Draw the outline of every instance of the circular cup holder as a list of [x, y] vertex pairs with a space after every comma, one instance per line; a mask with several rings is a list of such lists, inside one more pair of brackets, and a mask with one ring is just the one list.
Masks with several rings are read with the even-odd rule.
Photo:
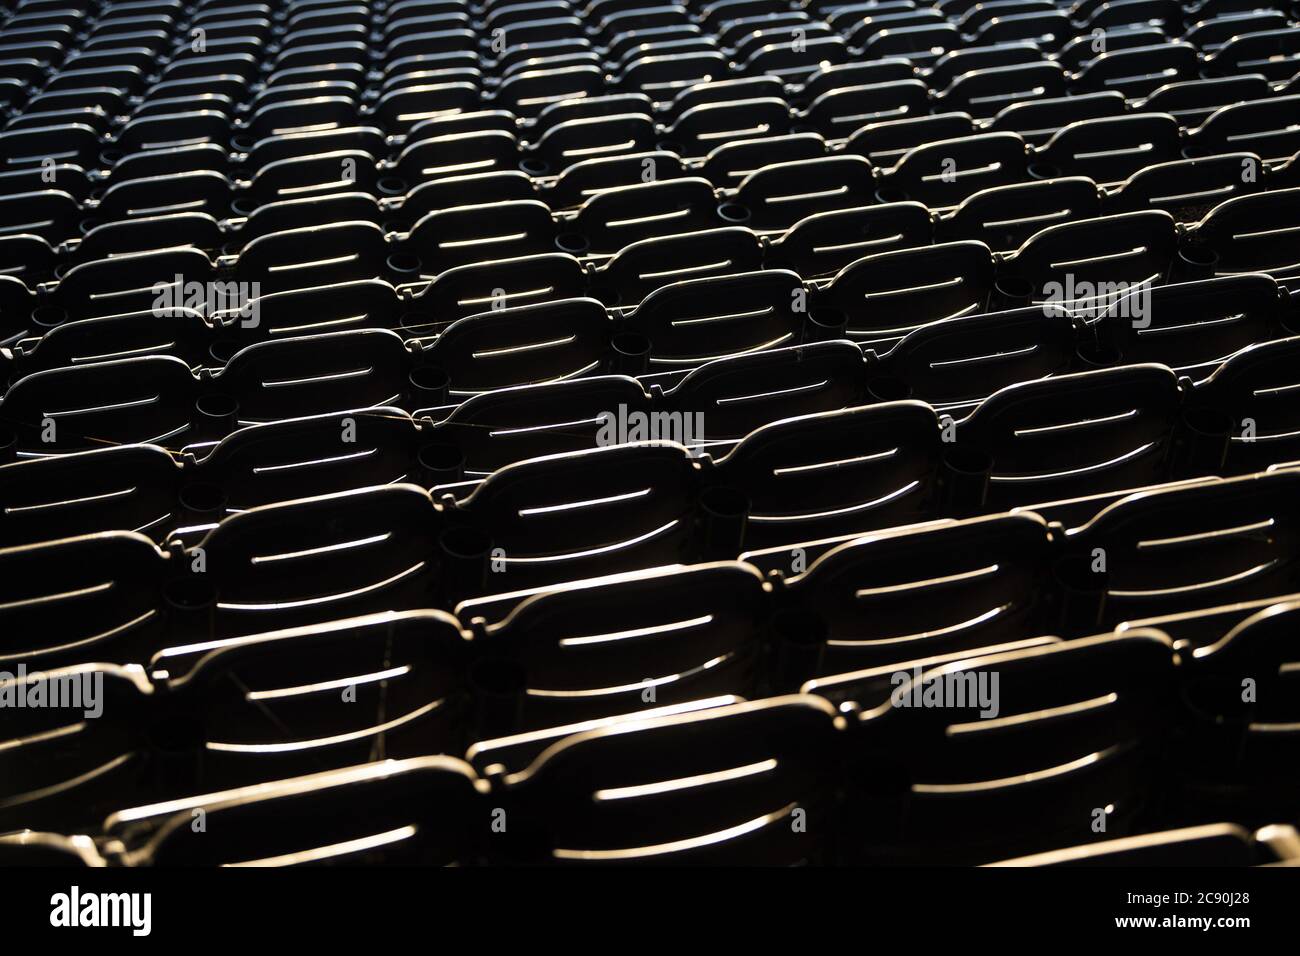
[[590, 248], [590, 241], [584, 236], [574, 232], [564, 232], [557, 235], [555, 239], [555, 245], [561, 251], [576, 256], [585, 254]]
[[223, 365], [227, 364], [241, 348], [241, 343], [233, 339], [218, 339], [212, 343], [209, 349], [209, 355], [217, 363]]
[[525, 158], [519, 162], [519, 169], [527, 175], [533, 177], [539, 177], [547, 175], [550, 169], [549, 164], [542, 160], [534, 158]]
[[1027, 165], [1027, 173], [1032, 179], [1039, 180], [1046, 180], [1058, 178], [1062, 175], [1061, 169], [1053, 164], [1040, 162], [1033, 162]]
[[738, 224], [748, 222], [751, 217], [751, 212], [748, 207], [740, 203], [732, 202], [723, 202], [717, 206], [717, 214], [724, 221]]
[[805, 340], [810, 341], [826, 341], [847, 337], [848, 316], [846, 312], [836, 308], [821, 307], [812, 309], [807, 314], [805, 328]]
[[1179, 257], [1182, 262], [1195, 269], [1201, 270], [1213, 268], [1219, 262], [1219, 255], [1211, 247], [1200, 244], [1192, 244], [1182, 247], [1179, 251]]
[[67, 312], [62, 307], [46, 305], [38, 307], [32, 310], [31, 317], [34, 324], [42, 328], [52, 328], [67, 321]]
[[1206, 406], [1188, 407], [1183, 414], [1183, 420], [1188, 430], [1196, 436], [1219, 438], [1227, 437], [1236, 428], [1236, 421], [1227, 410]]
[[946, 470], [955, 475], [972, 477], [986, 475], [991, 471], [993, 463], [992, 457], [987, 451], [967, 445], [953, 443], [949, 445], [944, 455], [944, 463]]
[[650, 339], [641, 332], [624, 330], [615, 333], [611, 338], [611, 344], [616, 372], [628, 374], [643, 374], [648, 367], [652, 344]]
[[211, 393], [197, 397], [195, 404], [195, 410], [203, 417], [215, 420], [224, 420], [229, 419], [236, 415], [239, 409], [239, 403], [231, 396], [220, 393]]
[[1200, 146], [1194, 144], [1190, 144], [1183, 147], [1180, 152], [1183, 158], [1188, 159], [1202, 158], [1207, 155], [1206, 151]]
[[1029, 302], [1032, 298], [1035, 291], [1035, 286], [1031, 281], [1020, 276], [1009, 275], [996, 278], [994, 285], [995, 291], [1005, 300], [1013, 302]]
[[83, 236], [87, 235], [101, 223], [93, 219], [83, 219], [78, 222], [77, 227], [79, 233]]
[[250, 133], [241, 132], [233, 135], [230, 141], [232, 147], [239, 152], [247, 153], [255, 147], [257, 140]]
[[906, 192], [895, 186], [887, 185], [879, 188], [875, 191], [875, 196], [880, 203], [891, 203], [907, 201], [909, 197]]
[[164, 586], [163, 597], [168, 607], [179, 612], [191, 612], [200, 611], [213, 607], [216, 602], [216, 589], [206, 575], [195, 575], [170, 581]]
[[491, 549], [491, 540], [487, 533], [476, 528], [468, 527], [455, 527], [444, 530], [439, 537], [439, 545], [444, 556], [458, 562], [477, 562], [485, 559]]
[[113, 166], [123, 158], [124, 154], [122, 150], [115, 148], [110, 148], [101, 151], [99, 158], [102, 164], [107, 167]]
[[413, 274], [418, 272], [421, 266], [421, 261], [418, 256], [407, 252], [395, 252], [388, 256], [386, 262], [389, 269], [393, 272], [401, 274]]
[[225, 506], [227, 497], [222, 487], [214, 482], [194, 482], [181, 487], [179, 494], [180, 504], [189, 511], [200, 514], [209, 514], [221, 511]]
[[1122, 356], [1120, 352], [1114, 345], [1096, 343], [1089, 343], [1086, 347], [1082, 347], [1077, 350], [1078, 357], [1089, 366], [1100, 367], [1110, 367], [1120, 363]]
[[435, 442], [423, 446], [417, 450], [417, 463], [430, 479], [430, 484], [434, 485], [458, 481], [464, 477], [465, 456], [459, 446], [449, 442]]
[[232, 212], [240, 216], [247, 217], [257, 210], [258, 206], [251, 198], [245, 197], [238, 197], [229, 204]]
[[893, 376], [885, 376], [870, 379], [868, 383], [868, 392], [879, 401], [901, 401], [910, 398], [912, 393], [911, 387], [903, 379]]
[[407, 184], [403, 178], [392, 176], [381, 176], [376, 183], [376, 189], [384, 195], [393, 196], [404, 194], [407, 189]]
[[705, 490], [702, 494], [700, 500], [701, 509], [707, 517], [729, 521], [737, 521], [747, 515], [750, 509], [750, 499], [744, 492], [736, 488], [725, 486], [715, 486]]
[[450, 381], [449, 375], [442, 367], [433, 365], [421, 365], [412, 369], [408, 375], [408, 380], [412, 387], [419, 393], [438, 396], [445, 398], [449, 389]]
[[1052, 572], [1055, 579], [1064, 589], [1077, 594], [1097, 594], [1107, 591], [1108, 575], [1103, 571], [1093, 571], [1093, 558], [1085, 554], [1068, 554], [1058, 559], [1053, 565]]

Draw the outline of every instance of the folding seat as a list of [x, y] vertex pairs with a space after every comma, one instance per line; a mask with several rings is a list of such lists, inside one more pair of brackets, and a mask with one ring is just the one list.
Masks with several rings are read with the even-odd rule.
[[[318, 623], [379, 611], [421, 608], [434, 604], [444, 564], [452, 560], [439, 550], [440, 519], [425, 489], [401, 483], [256, 507], [229, 516], [210, 529], [182, 554], [180, 573], [171, 589], [184, 597], [183, 613], [168, 629], [172, 643], [239, 636]], [[275, 565], [269, 576], [262, 565]]]
[[[923, 77], [932, 89], [941, 90], [947, 88], [961, 75], [986, 68], [1033, 64], [1042, 60], [1042, 52], [1037, 45], [1029, 41], [1014, 41], [984, 46], [969, 47], [950, 51], [939, 58]], [[989, 4], [983, 4], [987, 11], [993, 9]], [[1022, 2], [1022, 0], [1010, 0], [1010, 2]], [[1029, 0], [1033, 4], [1039, 0]]]
[[816, 132], [806, 131], [752, 140], [741, 140], [724, 144], [709, 151], [700, 165], [700, 173], [721, 189], [728, 189], [736, 186], [747, 177], [767, 166], [828, 157], [828, 145], [825, 139]]
[[862, 154], [875, 164], [883, 168], [897, 163], [900, 158], [913, 149], [932, 142], [960, 139], [976, 133], [973, 121], [968, 113], [947, 113], [867, 124], [851, 135], [843, 146], [843, 152]]
[[717, 212], [717, 201], [711, 184], [701, 177], [685, 177], [666, 181], [642, 183], [604, 191], [586, 200], [571, 219], [567, 218], [556, 224], [559, 231], [554, 240], [559, 249], [577, 255], [611, 255], [637, 242], [707, 230], [716, 227], [721, 221]]
[[841, 155], [766, 166], [747, 175], [717, 213], [728, 221], [742, 221], [761, 234], [783, 231], [808, 216], [820, 212], [866, 205], [872, 202], [876, 184], [871, 164], [861, 156]]
[[250, 180], [240, 183], [241, 190], [233, 194], [231, 210], [240, 215], [248, 215], [259, 205], [310, 195], [316, 197], [326, 194], [361, 192], [378, 194], [378, 168], [367, 151], [345, 150], [323, 152], [308, 156], [293, 156], [267, 163], [259, 168]]
[[814, 697], [789, 696], [647, 720], [614, 722], [558, 740], [528, 767], [503, 779], [510, 838], [499, 851], [506, 860], [577, 864], [793, 864], [817, 861], [834, 834], [834, 812], [829, 790], [841, 725], [829, 704]]
[[[737, 77], [693, 84], [676, 93], [667, 104], [664, 116], [673, 121], [692, 107], [708, 104], [731, 102], [735, 100], [774, 99], [784, 99], [786, 86], [776, 77]], [[833, 66], [828, 69], [843, 69]]]
[[[105, 181], [110, 187], [118, 182], [151, 181], [162, 177], [197, 172], [208, 172], [226, 175], [230, 168], [230, 157], [225, 149], [214, 144], [206, 143], [166, 150], [145, 151], [126, 156], [114, 163]], [[95, 195], [101, 199], [108, 189], [102, 188]], [[228, 180], [224, 187], [229, 191], [230, 185]]]
[[212, 366], [224, 365], [240, 348], [262, 339], [336, 331], [346, 328], [395, 328], [400, 322], [398, 296], [393, 287], [379, 278], [329, 284], [294, 290], [256, 295], [227, 309], [213, 312], [217, 332], [210, 351]]
[[1300, 413], [1291, 394], [1294, 384], [1293, 362], [1300, 346], [1300, 338], [1291, 337], [1249, 345], [1227, 359], [1193, 393], [1189, 407], [1189, 419], [1199, 427], [1194, 437], [1200, 441], [1206, 457], [1197, 459], [1198, 469], [1225, 474], [1244, 474], [1296, 459], [1300, 449], [1296, 427]]
[[0, 169], [7, 171], [35, 166], [44, 168], [47, 160], [86, 167], [93, 165], [98, 152], [98, 135], [94, 129], [83, 124], [71, 124], [23, 129], [0, 132]]
[[1162, 284], [1172, 269], [1179, 240], [1173, 216], [1163, 210], [1147, 210], [1051, 225], [1032, 235], [1019, 249], [999, 262], [997, 285], [999, 292], [1012, 300], [1021, 294], [1029, 302], [1052, 302], [1084, 315], [1096, 315], [1109, 304], [1106, 298], [1148, 284]]
[[864, 531], [904, 524], [929, 517], [942, 453], [938, 422], [932, 410], [919, 402], [895, 402], [784, 419], [753, 430], [717, 463], [715, 474], [719, 486], [740, 490], [748, 501], [744, 546], [750, 549], [853, 531]]
[[1079, 121], [1061, 128], [1042, 146], [1033, 150], [1031, 173], [1039, 178], [1052, 178], [1062, 175], [1086, 176], [1103, 185], [1119, 182], [1154, 163], [1168, 162], [1180, 158], [1179, 124], [1172, 116], [1157, 114], [1131, 114], [1123, 116]]
[[1200, 124], [1218, 108], [1243, 101], [1264, 99], [1272, 94], [1265, 77], [1258, 73], [1247, 75], [1180, 81], [1161, 86], [1137, 105], [1143, 112], [1164, 112], [1174, 116], [1183, 127], [1190, 129]]
[[977, 463], [991, 462], [983, 505], [988, 509], [1059, 499], [1092, 491], [1126, 489], [1163, 480], [1174, 426], [1179, 416], [1181, 397], [1174, 373], [1159, 365], [1137, 365], [1014, 384], [993, 394], [956, 427], [955, 440], [963, 468], [978, 472]]
[[1198, 127], [1189, 134], [1187, 148], [1189, 155], [1210, 155], [1246, 149], [1268, 161], [1291, 157], [1300, 147], [1300, 132], [1291, 128], [1291, 120], [1300, 97], [1288, 95], [1231, 104], [1214, 112]]
[[1299, 605], [1292, 600], [1259, 611], [1226, 632], [1219, 641], [1182, 655], [1185, 665], [1183, 702], [1186, 718], [1181, 727], [1179, 756], [1184, 785], [1182, 812], [1194, 819], [1212, 815], [1217, 808], [1229, 806], [1243, 822], [1259, 825], [1277, 813], [1286, 814], [1294, 803], [1300, 776], [1295, 771], [1294, 653], [1290, 633]]
[[393, 264], [414, 277], [432, 278], [449, 269], [490, 259], [505, 259], [544, 253], [555, 248], [556, 226], [546, 205], [534, 199], [481, 206], [464, 206], [429, 214], [416, 223], [394, 254]]
[[[252, 144], [245, 151], [244, 164], [246, 169], [254, 173], [254, 177], [266, 167], [284, 160], [302, 160], [342, 154], [360, 154], [373, 158], [385, 156], [388, 152], [383, 132], [376, 128], [359, 126], [348, 129], [336, 129], [275, 135]], [[358, 163], [357, 176], [362, 176], [367, 168], [366, 163]]]
[[[1091, 521], [1069, 532], [1067, 551], [1089, 564], [1080, 575], [1079, 590], [1090, 595], [1101, 627], [1133, 619], [1206, 608], [1273, 595], [1288, 594], [1295, 590], [1294, 506], [1297, 472], [1282, 471], [1227, 480], [1189, 483], [1183, 486], [1131, 495], [1107, 507]], [[1095, 569], [1098, 557], [1104, 557], [1105, 573]]]
[[822, 93], [810, 103], [803, 116], [808, 125], [830, 138], [847, 136], [868, 123], [899, 119], [930, 113], [929, 88], [919, 80], [912, 78], [879, 83], [851, 86], [840, 86]]
[[1291, 79], [1300, 68], [1300, 52], [1293, 29], [1280, 22], [1277, 29], [1266, 29], [1264, 22], [1256, 22], [1257, 13], [1242, 13], [1239, 32], [1233, 35], [1215, 51], [1206, 57], [1205, 70], [1210, 75], [1261, 74], [1273, 82]]
[[[1119, 49], [1110, 47], [1086, 63], [1073, 78], [1073, 85], [1081, 91], [1096, 91], [1117, 90], [1129, 98], [1147, 96], [1162, 86], [1183, 76], [1197, 76], [1200, 69], [1196, 48], [1182, 40], [1149, 46], [1141, 46]], [[1147, 0], [1137, 0], [1144, 5]]]
[[187, 450], [185, 482], [176, 489], [177, 500], [189, 523], [210, 522], [251, 507], [405, 481], [424, 483], [426, 475], [422, 470], [424, 444], [413, 420], [402, 409], [381, 406], [272, 422], [240, 428], [208, 448], [197, 445]]
[[[959, 75], [952, 83], [936, 95], [934, 102], [934, 112], [965, 112], [977, 118], [991, 117], [1010, 104], [1028, 103], [1036, 100], [1062, 96], [1065, 92], [1066, 76], [1059, 64], [1045, 61], [984, 68]], [[999, 20], [990, 26], [1003, 22]]]
[[420, 409], [415, 417], [435, 421], [428, 445], [420, 448], [418, 460], [425, 480], [436, 485], [449, 485], [465, 479], [482, 478], [508, 463], [596, 447], [603, 421], [598, 412], [622, 408], [649, 414], [649, 396], [632, 378], [603, 375], [569, 381], [495, 389], [473, 396], [453, 408]]
[[762, 425], [788, 418], [863, 405], [870, 401], [867, 385], [867, 369], [861, 351], [850, 342], [838, 340], [760, 351], [752, 354], [709, 362], [690, 372], [663, 395], [663, 407], [684, 414], [699, 414], [705, 444], [739, 440]]
[[701, 157], [721, 143], [781, 135], [791, 132], [792, 112], [784, 100], [774, 97], [702, 104], [688, 108], [679, 113], [674, 123], [664, 131], [660, 147], [685, 157]]
[[555, 211], [576, 208], [592, 197], [606, 191], [645, 181], [648, 175], [652, 181], [670, 181], [685, 177], [686, 170], [680, 158], [673, 154], [658, 149], [644, 152], [634, 152], [619, 156], [584, 160], [568, 166], [544, 191], [537, 194]]
[[264, 294], [317, 286], [326, 282], [344, 282], [382, 277], [388, 258], [389, 248], [381, 228], [373, 222], [353, 222], [336, 222], [329, 225], [291, 229], [267, 234], [252, 240], [241, 250], [233, 264], [233, 278]]
[[[467, 495], [457, 500], [447, 518], [450, 527], [474, 529], [474, 540], [489, 540], [493, 555], [492, 567], [481, 585], [476, 574], [468, 593], [509, 590], [530, 585], [575, 579], [596, 573], [639, 569], [695, 559], [702, 541], [713, 544], [711, 558], [733, 557], [739, 550], [741, 517], [734, 495], [709, 496], [700, 489], [698, 466], [686, 448], [668, 441], [657, 443], [623, 444], [520, 462], [497, 470]], [[703, 517], [697, 530], [697, 513], [712, 504], [715, 513]], [[616, 427], [618, 410], [605, 410]]]
[[[767, 572], [790, 576], [781, 606], [789, 610], [782, 623], [798, 627], [805, 636], [805, 670], [798, 681], [865, 667], [881, 667], [919, 658], [1036, 637], [1054, 631], [1061, 608], [1048, 596], [1053, 586], [1050, 567], [1055, 552], [1046, 522], [1034, 514], [1019, 514], [955, 521], [943, 520], [880, 531], [854, 538], [851, 533], [822, 540], [794, 541], [741, 557]], [[936, 501], [947, 491], [930, 480], [923, 485]]]
[[603, 89], [603, 74], [599, 68], [589, 65], [522, 71], [504, 80], [495, 92], [494, 102], [524, 118], [536, 117], [544, 106], [567, 99], [599, 94]]
[[386, 211], [381, 209], [375, 197], [362, 192], [336, 194], [322, 198], [289, 199], [260, 206], [238, 224], [235, 236], [224, 247], [226, 252], [238, 252], [246, 244], [270, 234], [312, 228], [323, 228], [331, 224], [350, 222], [378, 224]]
[[1173, 0], [1106, 0], [1106, 2], [1086, 4], [1075, 10], [1073, 15], [1075, 22], [1087, 31], [1108, 27], [1150, 24], [1170, 28], [1181, 20], [1181, 5]]
[[1152, 164], [1135, 173], [1106, 197], [1106, 207], [1115, 211], [1134, 211], [1151, 208], [1165, 209], [1181, 223], [1197, 222], [1217, 205], [1231, 199], [1261, 191], [1265, 186], [1258, 172], [1264, 168], [1260, 158], [1251, 153], [1231, 153], [1218, 156]]
[[904, 58], [919, 67], [930, 65], [942, 55], [963, 45], [963, 39], [957, 27], [950, 23], [933, 23], [929, 24], [885, 28], [864, 39], [859, 54], [863, 59]]
[[861, 712], [850, 732], [856, 760], [849, 772], [857, 812], [847, 817], [840, 849], [846, 860], [879, 862], [978, 863], [1091, 839], [1099, 822], [1108, 834], [1130, 832], [1159, 817], [1161, 805], [1159, 758], [1174, 695], [1175, 665], [1168, 638], [1152, 630], [1026, 648], [956, 661], [905, 675], [884, 704]]
[[169, 355], [179, 358], [192, 368], [204, 365], [207, 361], [213, 331], [198, 311], [178, 307], [161, 312], [150, 311], [103, 318], [65, 322], [51, 327], [42, 336], [18, 340], [12, 351], [14, 380], [45, 370], [70, 367], [95, 362], [130, 358], [141, 355]]
[[469, 645], [453, 616], [436, 610], [383, 613], [241, 637], [201, 641], [168, 647], [151, 657], [148, 668], [173, 722], [170, 744], [192, 777], [190, 792], [200, 792], [350, 766], [371, 760], [412, 758], [462, 747]]
[[212, 260], [200, 250], [190, 247], [174, 247], [169, 249], [119, 255], [97, 261], [80, 263], [67, 270], [43, 301], [41, 309], [60, 310], [61, 319], [91, 318], [158, 309], [169, 311], [175, 307], [186, 307], [196, 288], [206, 289], [215, 276]]
[[[190, 212], [206, 214], [215, 218], [224, 218], [230, 205], [232, 184], [224, 174], [210, 170], [194, 170], [188, 172], [130, 180], [117, 175], [96, 202], [84, 205], [85, 217], [80, 227], [87, 233], [98, 225], [140, 217], [154, 216], [176, 212]], [[194, 241], [186, 240], [172, 245], [192, 245]]]
[[[258, 342], [237, 352], [220, 371], [205, 375], [205, 391], [222, 398], [231, 409], [226, 419], [230, 424], [272, 421], [320, 413], [397, 404], [420, 407], [425, 396], [420, 376], [413, 373], [414, 359], [397, 333], [387, 329], [356, 329]], [[213, 422], [211, 428], [219, 428], [221, 423]]]
[[[715, 50], [672, 50], [673, 44], [662, 44], [657, 55], [640, 56], [618, 72], [613, 84], [616, 88], [632, 90], [663, 98], [682, 88], [729, 74], [729, 62], [723, 54]], [[682, 46], [696, 46], [695, 41], [681, 41]]]
[[978, 240], [998, 252], [1013, 251], [1048, 225], [1098, 217], [1102, 210], [1101, 194], [1093, 180], [1082, 176], [1070, 176], [994, 187], [974, 193], [935, 223], [934, 230], [939, 241]]
[[103, 447], [107, 444], [155, 443], [174, 448], [190, 435], [193, 406], [199, 395], [198, 383], [183, 360], [165, 356], [151, 356], [35, 372], [13, 384], [0, 402], [4, 418], [17, 435], [17, 450], [20, 455], [41, 455]]
[[878, 396], [915, 398], [952, 411], [978, 403], [1001, 388], [1019, 383], [1052, 377], [1071, 370], [1075, 360], [1075, 323], [1068, 311], [1051, 305], [942, 320], [916, 328], [883, 353], [869, 370], [871, 394]]
[[481, 738], [557, 726], [561, 723], [639, 713], [646, 709], [753, 690], [766, 652], [766, 596], [761, 576], [752, 568], [733, 562], [717, 562], [656, 573], [637, 573], [579, 582], [528, 594], [501, 620], [476, 619], [474, 641], [479, 657], [471, 670], [471, 685], [480, 692], [470, 726]]
[[[68, 193], [55, 189], [48, 189], [42, 191], [9, 195], [0, 200], [0, 236], [27, 235], [38, 236], [55, 245], [74, 235], [80, 211], [77, 201]], [[19, 262], [20, 270], [23, 263]]]
[[608, 306], [633, 307], [655, 290], [673, 282], [716, 275], [729, 275], [759, 270], [762, 265], [762, 250], [757, 236], [750, 229], [732, 226], [681, 235], [642, 240], [625, 247], [590, 274], [590, 291]]
[[[624, 314], [617, 328], [622, 333], [641, 337], [648, 365], [637, 372], [672, 370], [743, 354], [799, 343], [807, 317], [798, 305], [804, 291], [799, 276], [789, 271], [769, 269], [763, 271], [675, 282], [652, 291], [636, 308]], [[631, 350], [631, 339], [614, 344], [616, 349]]]
[[7, 715], [0, 758], [0, 831], [90, 828], [114, 807], [152, 796], [154, 787], [164, 785], [166, 766], [150, 757], [142, 713], [152, 689], [141, 665], [80, 664], [40, 671], [34, 661], [0, 673], [0, 699], [5, 699]]
[[1229, 199], [1217, 205], [1192, 227], [1189, 247], [1184, 250], [1184, 257], [1215, 275], [1230, 275], [1251, 272], [1268, 272], [1280, 280], [1300, 276], [1300, 246], [1295, 228], [1300, 224], [1300, 189], [1282, 189]]
[[[1205, 378], [1236, 353], [1250, 346], [1289, 335], [1292, 319], [1285, 294], [1272, 279], [1263, 275], [1241, 275], [1131, 292], [1110, 304], [1082, 338], [1080, 356], [1090, 365], [1158, 362], [1198, 381]], [[1221, 400], [1214, 396], [1211, 404], [1218, 406]]]
[[883, 201], [913, 199], [923, 202], [933, 210], [955, 206], [972, 194], [982, 189], [1025, 180], [1026, 146], [1016, 133], [980, 133], [958, 139], [935, 141], [908, 150], [885, 175], [877, 195]]
[[1056, 866], [1147, 867], [1220, 867], [1293, 865], [1300, 851], [1300, 839], [1291, 825], [1271, 825], [1254, 832], [1235, 824], [1213, 823], [1199, 826], [1139, 835], [1064, 848], [1004, 861], [988, 865], [1024, 867]]
[[[843, 335], [880, 349], [930, 322], [984, 311], [993, 285], [994, 265], [990, 249], [981, 242], [963, 241], [870, 255], [845, 267], [817, 294], [815, 307], [836, 316], [844, 329]], [[828, 316], [824, 321], [829, 325], [833, 320]]]
[[561, 173], [576, 162], [606, 155], [654, 149], [655, 140], [655, 127], [650, 117], [643, 114], [621, 114], [615, 115], [568, 120], [549, 127], [533, 144], [527, 155], [528, 169], [556, 173]]
[[930, 244], [934, 231], [929, 210], [921, 203], [907, 201], [816, 213], [797, 222], [783, 234], [767, 243], [765, 261], [769, 268], [788, 268], [808, 280], [832, 276], [850, 263], [869, 255]]
[[612, 327], [604, 307], [594, 299], [571, 299], [482, 312], [453, 322], [436, 339], [423, 345], [422, 363], [448, 376], [448, 394], [461, 397], [507, 387], [575, 378], [604, 370], [609, 363]]
[[581, 297], [588, 294], [588, 277], [578, 260], [567, 254], [551, 253], [484, 263], [474, 263], [449, 269], [421, 289], [410, 301], [411, 312], [403, 320], [402, 328], [414, 335], [428, 335], [458, 318], [478, 313], [497, 304], [502, 308], [542, 301]]
[[[550, 198], [536, 190], [533, 182], [525, 173], [518, 171], [499, 171], [447, 177], [424, 182], [408, 191], [397, 208], [385, 207], [384, 213], [396, 217], [385, 224], [385, 231], [406, 231], [425, 215], [460, 206]], [[401, 195], [405, 188], [405, 180], [384, 176], [376, 183], [381, 194]]]
[[[491, 826], [490, 812], [481, 805], [482, 786], [469, 766], [454, 758], [441, 756], [388, 760], [281, 781], [117, 810], [102, 824], [128, 866], [361, 864], [366, 863], [448, 864], [473, 861], [478, 833], [465, 825], [480, 815], [484, 834]], [[207, 838], [207, 823], [223, 836], [217, 840]], [[206, 828], [200, 833], [192, 825], [201, 814]]]

